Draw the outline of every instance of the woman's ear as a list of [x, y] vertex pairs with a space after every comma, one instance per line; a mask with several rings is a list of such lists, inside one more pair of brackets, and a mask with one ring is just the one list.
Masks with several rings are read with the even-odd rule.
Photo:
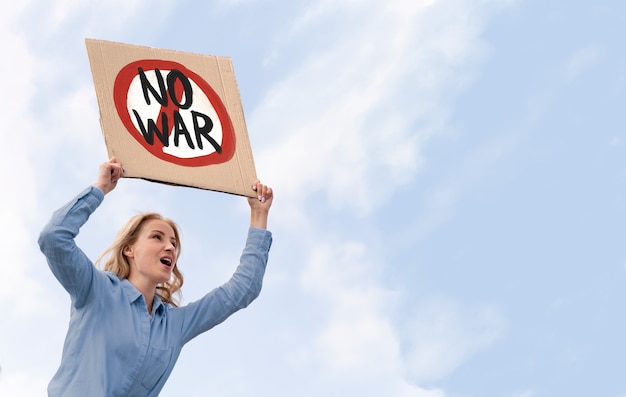
[[131, 258], [134, 256], [133, 247], [128, 245], [123, 248], [123, 253], [126, 257]]

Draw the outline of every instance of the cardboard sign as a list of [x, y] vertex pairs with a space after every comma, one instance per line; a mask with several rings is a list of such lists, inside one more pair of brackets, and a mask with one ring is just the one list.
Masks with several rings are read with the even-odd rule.
[[109, 156], [115, 156], [124, 164], [125, 177], [138, 178], [169, 184], [193, 187], [252, 197], [256, 196], [250, 186], [257, 179], [239, 92], [230, 58], [196, 54], [89, 39], [85, 40], [99, 107], [102, 131]]

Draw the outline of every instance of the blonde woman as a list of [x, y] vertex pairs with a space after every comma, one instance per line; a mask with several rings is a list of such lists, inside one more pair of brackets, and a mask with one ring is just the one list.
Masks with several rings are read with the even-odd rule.
[[157, 396], [167, 380], [184, 345], [193, 338], [220, 323], [236, 311], [246, 307], [259, 295], [273, 235], [266, 229], [269, 210], [273, 201], [272, 189], [258, 182], [253, 185], [259, 199], [248, 199], [251, 210], [250, 227], [239, 265], [230, 280], [195, 302], [179, 307], [176, 298], [184, 279], [178, 268], [180, 241], [178, 229], [175, 223], [154, 213], [135, 216], [120, 230], [115, 240], [100, 258], [103, 270], [99, 270], [76, 245], [74, 241], [80, 229], [123, 175], [123, 165], [113, 158], [100, 166], [96, 182], [55, 213], [40, 235], [39, 244], [54, 275], [71, 296], [71, 316], [60, 365], [48, 387], [48, 396]]

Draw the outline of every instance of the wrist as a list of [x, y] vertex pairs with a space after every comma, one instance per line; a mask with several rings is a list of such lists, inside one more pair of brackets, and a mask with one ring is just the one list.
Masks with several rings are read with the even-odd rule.
[[250, 222], [250, 227], [254, 227], [258, 228], [265, 229], [267, 228], [267, 224], [268, 214], [266, 211], [253, 211], [255, 210], [251, 211]]
[[92, 186], [97, 189], [101, 191], [102, 193], [106, 195], [107, 192], [104, 187], [97, 183], [94, 183]]

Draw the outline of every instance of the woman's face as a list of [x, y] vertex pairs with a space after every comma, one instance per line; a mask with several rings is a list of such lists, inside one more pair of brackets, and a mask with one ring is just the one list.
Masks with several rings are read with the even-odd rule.
[[124, 255], [127, 257], [130, 264], [130, 272], [129, 279], [135, 280], [156, 285], [169, 281], [177, 260], [177, 240], [173, 229], [167, 222], [156, 219], [145, 222], [142, 226], [138, 235], [137, 241], [124, 249]]

